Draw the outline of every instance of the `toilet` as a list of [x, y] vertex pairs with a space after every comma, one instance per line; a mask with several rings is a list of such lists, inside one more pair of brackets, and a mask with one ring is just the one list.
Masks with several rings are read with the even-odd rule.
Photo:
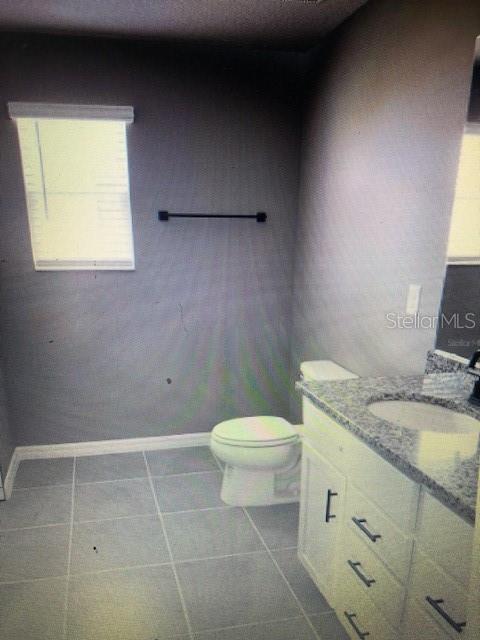
[[[281, 417], [269, 416], [253, 416], [231, 419], [217, 424], [212, 430], [210, 444], [211, 450], [224, 465], [221, 499], [227, 504], [235, 506], [255, 506], [294, 502], [299, 501], [301, 448], [299, 428]], [[357, 376], [332, 361], [325, 360], [303, 362], [301, 366], [301, 375], [304, 380], [336, 380], [357, 378]]]

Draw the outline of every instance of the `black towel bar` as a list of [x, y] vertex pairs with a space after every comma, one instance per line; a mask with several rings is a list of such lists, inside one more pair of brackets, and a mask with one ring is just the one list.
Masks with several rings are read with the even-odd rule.
[[229, 218], [256, 219], [256, 221], [262, 223], [266, 222], [267, 214], [264, 212], [258, 212], [255, 214], [219, 214], [197, 213], [170, 213], [167, 211], [158, 211], [158, 219], [162, 221], [167, 221], [171, 218], [177, 217], [178, 218]]

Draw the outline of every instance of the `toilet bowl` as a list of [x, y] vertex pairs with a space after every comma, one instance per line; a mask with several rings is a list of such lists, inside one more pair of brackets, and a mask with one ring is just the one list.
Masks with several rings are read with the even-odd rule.
[[210, 445], [213, 452], [225, 465], [221, 494], [221, 498], [226, 504], [240, 506], [266, 505], [298, 500], [299, 486], [299, 467], [300, 453], [299, 434], [290, 423], [280, 417], [266, 416], [255, 416], [228, 420], [217, 425], [212, 432]]
[[[301, 448], [299, 430], [281, 417], [269, 416], [253, 416], [228, 420], [216, 425], [211, 432], [210, 447], [217, 458], [225, 463], [221, 493], [222, 500], [227, 504], [235, 506], [255, 506], [294, 502], [299, 501], [300, 485], [300, 468]], [[328, 380], [352, 378], [358, 377], [330, 360], [302, 363], [301, 370], [303, 379], [314, 380]]]

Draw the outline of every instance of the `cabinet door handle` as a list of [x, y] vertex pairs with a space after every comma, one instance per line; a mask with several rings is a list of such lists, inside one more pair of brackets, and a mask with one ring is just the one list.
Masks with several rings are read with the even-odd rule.
[[375, 534], [369, 531], [365, 524], [367, 520], [363, 518], [352, 517], [352, 520], [357, 527], [373, 542], [375, 542], [382, 537], [380, 534]]
[[327, 523], [332, 519], [336, 518], [336, 515], [331, 513], [330, 511], [331, 507], [331, 498], [339, 495], [338, 494], [338, 493], [333, 491], [329, 489], [327, 492], [327, 496], [326, 511], [325, 520]]
[[426, 600], [443, 619], [458, 633], [461, 633], [466, 625], [466, 622], [457, 623], [440, 605], [444, 603], [444, 599], [435, 599], [429, 596], [426, 596]]
[[349, 613], [346, 611], [344, 611], [344, 615], [347, 619], [350, 625], [351, 625], [358, 637], [362, 640], [365, 638], [371, 634], [368, 632], [362, 632], [357, 625], [354, 620], [357, 617], [355, 613]]
[[362, 573], [358, 567], [360, 567], [362, 563], [358, 562], [355, 562], [351, 560], [346, 561], [353, 571], [362, 582], [368, 587], [369, 587], [376, 582], [372, 577], [372, 579], [368, 578]]

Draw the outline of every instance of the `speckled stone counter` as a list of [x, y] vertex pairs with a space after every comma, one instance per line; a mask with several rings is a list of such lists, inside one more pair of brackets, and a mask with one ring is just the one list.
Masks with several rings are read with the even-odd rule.
[[438, 404], [469, 415], [480, 420], [480, 410], [467, 402], [473, 383], [470, 377], [456, 373], [434, 373], [423, 376], [413, 376], [362, 378], [329, 382], [299, 381], [296, 387], [319, 408], [368, 445], [381, 456], [413, 480], [426, 486], [435, 497], [470, 523], [475, 521], [476, 496], [480, 461], [480, 433], [443, 433], [411, 430], [400, 427], [374, 416], [367, 407], [372, 402], [391, 399], [404, 399]]

